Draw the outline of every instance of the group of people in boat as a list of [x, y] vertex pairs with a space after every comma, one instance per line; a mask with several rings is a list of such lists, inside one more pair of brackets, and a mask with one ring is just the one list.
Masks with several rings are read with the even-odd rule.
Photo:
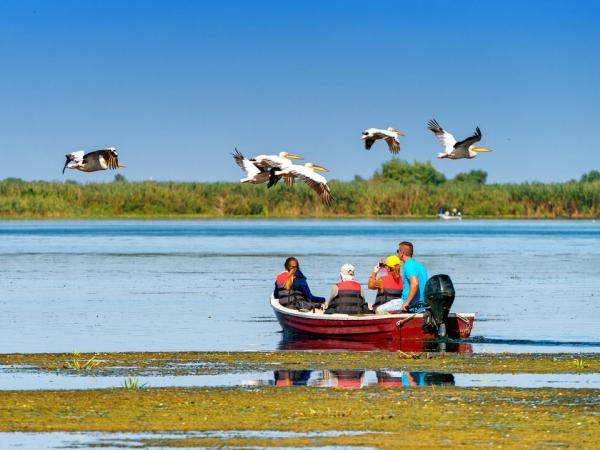
[[[340, 270], [340, 281], [333, 286], [328, 298], [319, 297], [312, 294], [306, 278], [300, 269], [298, 260], [294, 257], [287, 258], [284, 265], [285, 270], [278, 274], [275, 283], [274, 297], [278, 299], [282, 306], [299, 310], [323, 309], [325, 314], [353, 314], [414, 313], [423, 311], [426, 305], [423, 291], [428, 278], [426, 267], [412, 257], [414, 249], [412, 242], [402, 241], [398, 247], [397, 254], [388, 256], [383, 266], [375, 265], [367, 283], [367, 289], [376, 291], [375, 301], [371, 304], [366, 301], [362, 285], [355, 278], [355, 270], [352, 264], [343, 264]], [[381, 269], [385, 269], [384, 274], [378, 277]]]

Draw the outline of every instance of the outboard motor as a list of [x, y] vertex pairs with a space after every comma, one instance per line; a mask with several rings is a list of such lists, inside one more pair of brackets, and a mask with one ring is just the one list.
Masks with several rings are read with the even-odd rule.
[[442, 338], [446, 337], [446, 321], [455, 297], [455, 292], [452, 281], [448, 275], [442, 274], [431, 276], [427, 282], [424, 289], [424, 294], [425, 300], [429, 307], [423, 325], [429, 332], [434, 332], [437, 336]]

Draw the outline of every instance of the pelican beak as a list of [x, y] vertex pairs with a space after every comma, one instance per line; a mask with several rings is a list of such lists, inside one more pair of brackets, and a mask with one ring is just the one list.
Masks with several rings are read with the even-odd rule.
[[470, 150], [477, 152], [492, 152], [493, 150], [486, 148], [478, 147], [474, 147]]
[[323, 167], [315, 165], [313, 165], [312, 168], [314, 170], [325, 172], [328, 172], [329, 170]]
[[118, 167], [121, 168], [125, 168], [126, 166], [120, 163], [118, 163]]
[[303, 160], [304, 158], [300, 156], [292, 154], [288, 154], [287, 156], [286, 154], [286, 158], [291, 159]]

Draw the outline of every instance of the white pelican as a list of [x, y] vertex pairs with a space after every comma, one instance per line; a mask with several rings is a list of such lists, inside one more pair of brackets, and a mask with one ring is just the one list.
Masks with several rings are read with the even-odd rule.
[[365, 146], [366, 150], [370, 150], [375, 141], [379, 139], [384, 139], [388, 145], [389, 149], [392, 154], [397, 154], [400, 150], [400, 146], [399, 137], [404, 135], [403, 133], [391, 127], [386, 130], [374, 128], [370, 128], [362, 132], [361, 139], [365, 140]]
[[260, 184], [268, 181], [272, 173], [269, 170], [258, 168], [251, 160], [247, 159], [235, 148], [235, 153], [232, 154], [235, 161], [246, 173], [246, 177], [240, 180], [241, 183], [245, 183]]
[[324, 204], [330, 207], [333, 197], [325, 177], [315, 172], [316, 171], [329, 171], [326, 168], [309, 163], [307, 163], [302, 166], [293, 164], [286, 168], [275, 172], [276, 176], [290, 177], [298, 178], [303, 181], [320, 196]]
[[[281, 178], [281, 176], [275, 176], [275, 170], [282, 170], [289, 167], [293, 164], [290, 159], [302, 160], [303, 158], [297, 155], [291, 154], [287, 152], [281, 152], [277, 155], [259, 155], [252, 158], [249, 160], [253, 163], [260, 169], [265, 170], [270, 170], [271, 175], [267, 187], [269, 188], [276, 184]], [[286, 185], [293, 185], [294, 177], [290, 176], [285, 176], [284, 179]]]
[[477, 156], [477, 152], [488, 152], [492, 151], [491, 149], [473, 146], [475, 143], [480, 141], [482, 136], [480, 128], [476, 127], [475, 133], [471, 136], [459, 142], [457, 142], [454, 136], [443, 129], [435, 119], [428, 121], [428, 127], [437, 137], [441, 145], [445, 148], [445, 152], [437, 154], [438, 158], [460, 159], [464, 158], [471, 159]]
[[63, 170], [63, 175], [66, 169], [76, 169], [85, 172], [91, 172], [110, 169], [116, 169], [122, 167], [126, 167], [118, 162], [118, 154], [115, 148], [106, 148], [85, 154], [84, 151], [76, 151], [66, 155], [66, 160]]

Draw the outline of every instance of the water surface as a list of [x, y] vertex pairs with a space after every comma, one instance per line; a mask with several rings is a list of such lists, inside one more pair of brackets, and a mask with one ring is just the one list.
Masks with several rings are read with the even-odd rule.
[[400, 240], [411, 240], [415, 245], [415, 256], [429, 269], [429, 274], [448, 273], [458, 291], [453, 310], [477, 314], [471, 346], [473, 351], [600, 351], [598, 324], [600, 308], [600, 221], [447, 221], [309, 220], [300, 221], [264, 220], [218, 220], [34, 221], [0, 221], [0, 352], [149, 351], [220, 350], [224, 351], [267, 350], [306, 347], [307, 343], [285, 339], [268, 303], [274, 280], [287, 256], [297, 256], [314, 292], [324, 296], [338, 279], [338, 268], [345, 263], [355, 264], [358, 280], [364, 284], [375, 262], [395, 251]]

